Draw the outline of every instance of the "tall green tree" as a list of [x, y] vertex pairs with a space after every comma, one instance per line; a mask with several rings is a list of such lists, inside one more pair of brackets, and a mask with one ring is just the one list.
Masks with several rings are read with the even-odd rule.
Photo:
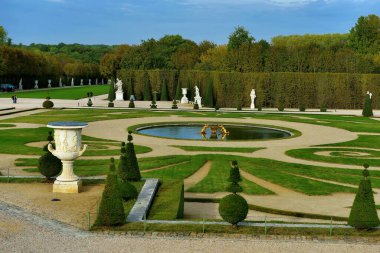
[[7, 33], [4, 27], [2, 26], [0, 26], [0, 45], [3, 44], [5, 44], [7, 41]]
[[252, 37], [248, 31], [242, 26], [236, 26], [234, 32], [229, 35], [229, 39], [228, 44], [227, 46], [229, 50], [234, 50], [239, 49], [242, 45], [246, 44], [250, 45], [251, 44], [255, 41], [254, 37]]
[[349, 43], [352, 48], [360, 53], [366, 54], [368, 53], [372, 54], [380, 52], [380, 18], [376, 15], [372, 14], [367, 16], [361, 16], [358, 20], [354, 27], [350, 30], [349, 39]]

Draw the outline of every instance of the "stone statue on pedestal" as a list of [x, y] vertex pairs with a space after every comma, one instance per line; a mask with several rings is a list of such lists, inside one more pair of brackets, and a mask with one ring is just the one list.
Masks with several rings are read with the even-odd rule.
[[255, 100], [256, 96], [255, 89], [252, 89], [250, 94], [251, 100], [251, 104], [250, 108], [253, 109], [255, 109]]
[[117, 81], [115, 85], [117, 89], [116, 92], [116, 99], [114, 100], [118, 101], [122, 101], [124, 100], [123, 97], [123, 92], [122, 88], [123, 84], [121, 80], [117, 78]]
[[194, 103], [197, 103], [200, 109], [202, 107], [201, 102], [202, 97], [200, 97], [200, 94], [199, 89], [196, 85], [195, 88], [195, 92]]

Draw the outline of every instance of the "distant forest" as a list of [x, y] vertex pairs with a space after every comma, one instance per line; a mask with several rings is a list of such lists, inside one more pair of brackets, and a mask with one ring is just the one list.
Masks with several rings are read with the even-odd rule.
[[338, 73], [380, 73], [380, 18], [375, 15], [367, 15], [359, 18], [356, 23], [347, 34], [297, 35], [275, 37], [269, 42], [262, 40], [257, 41], [244, 27], [239, 26], [230, 34], [226, 45], [217, 45], [210, 41], [203, 41], [199, 43], [184, 38], [180, 35], [166, 35], [159, 39], [148, 39], [143, 41], [138, 45], [92, 45], [70, 44], [47, 45], [45, 44], [15, 45], [7, 35], [5, 28], [0, 25], [0, 77], [28, 77], [32, 78], [45, 77], [78, 77], [91, 78], [95, 77], [114, 78], [119, 70], [123, 69], [138, 70], [191, 70], [237, 72], [292, 72], [323, 73], [327, 72]]

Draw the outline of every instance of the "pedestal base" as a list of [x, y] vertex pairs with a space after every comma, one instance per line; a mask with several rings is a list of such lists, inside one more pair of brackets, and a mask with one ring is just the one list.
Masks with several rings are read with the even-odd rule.
[[186, 98], [185, 96], [181, 98], [181, 104], [187, 104], [189, 102], [187, 96]]
[[62, 193], [78, 193], [81, 191], [82, 185], [82, 180], [78, 179], [80, 180], [74, 181], [68, 181], [70, 182], [65, 181], [61, 181], [55, 180], [54, 184], [53, 185], [53, 192]]
[[124, 100], [123, 97], [123, 92], [116, 92], [116, 99], [114, 100], [119, 101], [123, 101]]
[[194, 97], [194, 104], [196, 102], [198, 104], [199, 108], [203, 108], [202, 107], [201, 101], [202, 97]]

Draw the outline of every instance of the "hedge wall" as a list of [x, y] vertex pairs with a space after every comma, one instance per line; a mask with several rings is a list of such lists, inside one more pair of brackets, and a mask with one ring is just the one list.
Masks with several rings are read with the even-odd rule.
[[[186, 71], [166, 70], [148, 70], [152, 88], [152, 91], [161, 91], [161, 86], [166, 78], [168, 81], [168, 86], [169, 100], [173, 100], [178, 83], [181, 82], [185, 87], [189, 80], [193, 95], [195, 85], [198, 85], [202, 98], [206, 96], [207, 85], [210, 77], [213, 81], [214, 96], [218, 107], [236, 107], [238, 101], [243, 101], [243, 107], [249, 107], [250, 103], [250, 92], [252, 88], [256, 88], [256, 106], [269, 107], [278, 107], [281, 103], [287, 108], [297, 108], [302, 104], [307, 108], [319, 108], [324, 102], [330, 110], [336, 108], [357, 109], [362, 108], [365, 94], [367, 90], [373, 92], [373, 108], [380, 108], [380, 75], [374, 74], [319, 73], [278, 72], [268, 73], [250, 73], [207, 71], [185, 70]], [[143, 81], [144, 70], [120, 70], [117, 75], [126, 83], [128, 78], [132, 78], [134, 92], [137, 99], [142, 99], [143, 89], [144, 86]]]

